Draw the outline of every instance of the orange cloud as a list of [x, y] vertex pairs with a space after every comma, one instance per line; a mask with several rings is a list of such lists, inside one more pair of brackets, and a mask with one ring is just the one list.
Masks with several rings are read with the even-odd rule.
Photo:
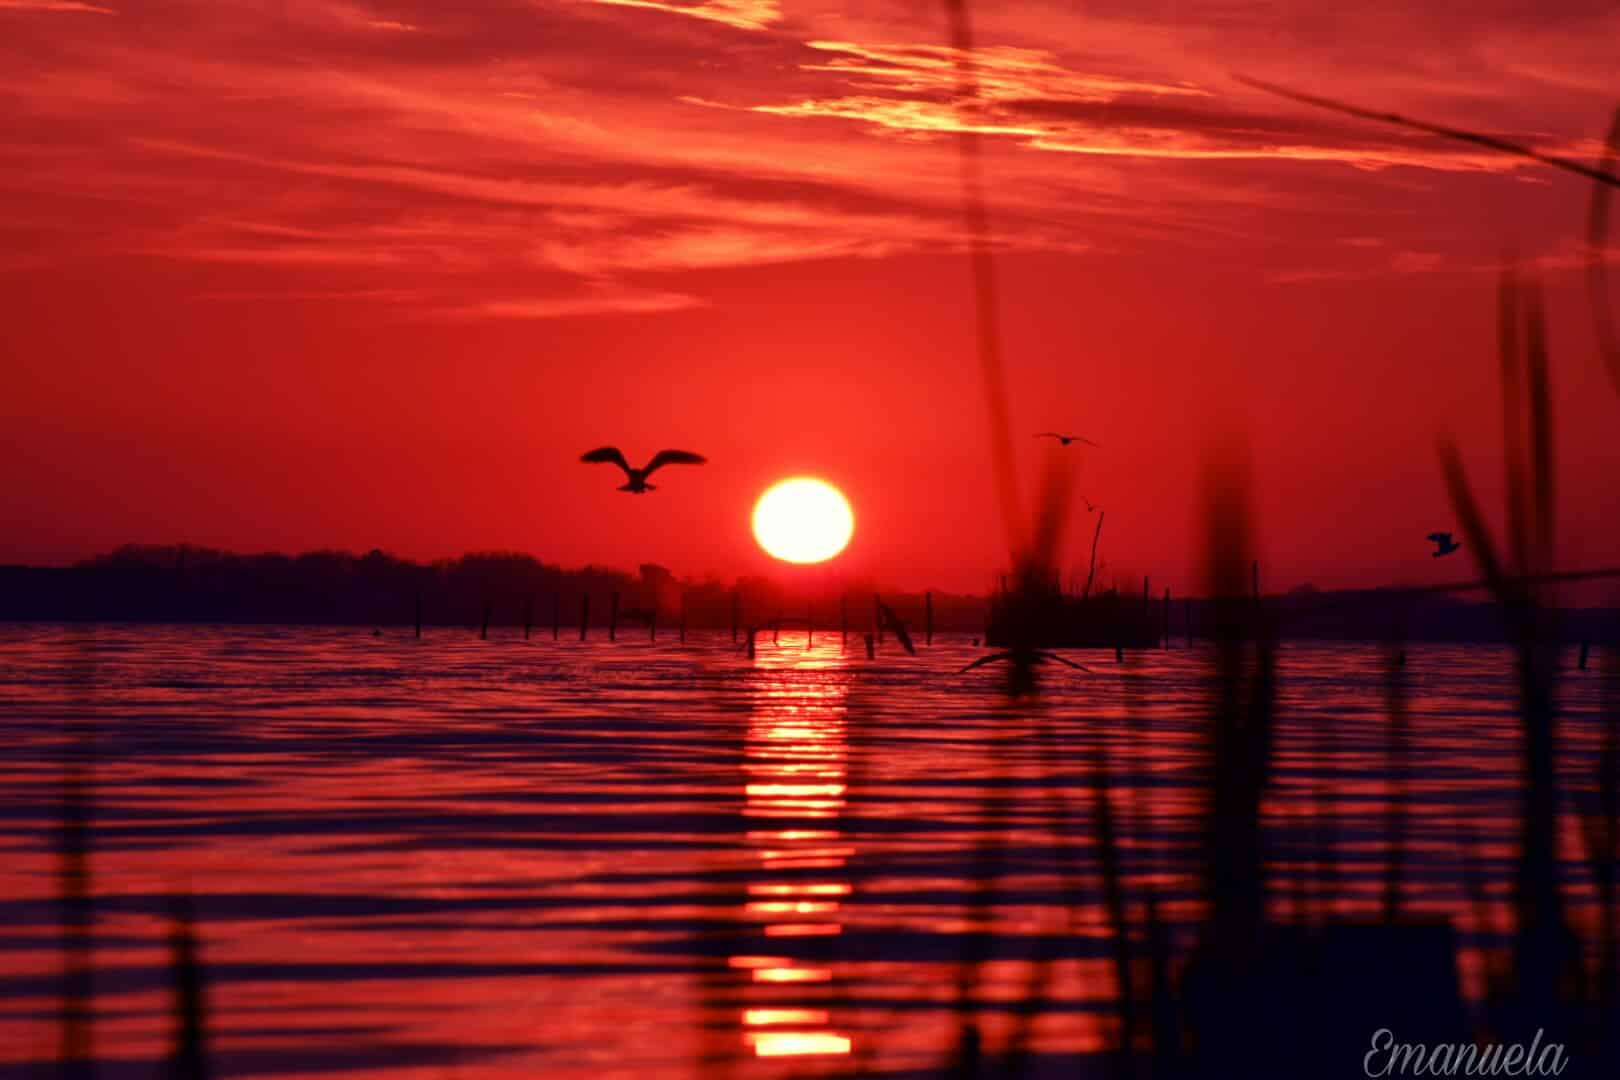
[[[1128, 93], [1191, 97], [1208, 96], [1207, 90], [1182, 82], [1152, 82], [1071, 70], [1060, 64], [1054, 54], [1044, 50], [994, 45], [976, 48], [971, 57], [979, 99], [993, 103], [1026, 99], [1110, 101]], [[902, 93], [955, 95], [957, 87], [956, 67], [960, 51], [950, 46], [930, 44], [864, 44], [847, 41], [807, 41], [807, 47], [833, 56], [825, 62], [800, 65], [804, 70], [830, 72]]]
[[684, 310], [701, 306], [702, 301], [692, 296], [676, 293], [623, 290], [584, 295], [522, 299], [500, 299], [482, 300], [462, 307], [447, 309], [441, 314], [452, 319], [551, 319], [569, 317], [617, 314], [648, 314]]
[[119, 14], [116, 9], [72, 0], [0, 0], [0, 10], [13, 10], [68, 13], [89, 13], [111, 15]]
[[777, 0], [708, 0], [695, 4], [670, 3], [659, 0], [591, 0], [599, 4], [647, 9], [683, 15], [724, 24], [735, 28], [747, 30], [763, 30], [780, 21], [782, 17]]
[[960, 100], [957, 90], [957, 51], [947, 46], [923, 44], [866, 45], [840, 41], [809, 41], [806, 47], [833, 56], [829, 61], [800, 64], [800, 70], [832, 76], [862, 93], [810, 97], [795, 102], [730, 106], [708, 99], [685, 97], [693, 103], [785, 117], [842, 119], [914, 139], [963, 132], [1014, 139], [1024, 149], [1101, 157], [1132, 157], [1194, 161], [1263, 160], [1340, 163], [1366, 169], [1405, 166], [1451, 171], [1524, 169], [1524, 164], [1498, 154], [1461, 148], [1435, 140], [1334, 123], [1292, 121], [1261, 112], [1244, 113], [1230, 108], [1210, 89], [1184, 82], [1142, 80], [1071, 70], [1046, 50], [990, 46], [975, 51], [973, 61], [978, 93], [971, 101]]
[[802, 101], [792, 105], [760, 105], [748, 107], [750, 112], [791, 117], [826, 117], [858, 121], [899, 132], [921, 136], [967, 132], [991, 135], [1040, 136], [1045, 128], [975, 120], [970, 112], [954, 105], [925, 101], [864, 96]]

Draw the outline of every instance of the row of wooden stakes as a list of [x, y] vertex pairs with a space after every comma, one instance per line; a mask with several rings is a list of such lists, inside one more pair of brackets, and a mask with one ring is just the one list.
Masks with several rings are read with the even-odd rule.
[[[741, 619], [741, 594], [732, 592], [730, 635], [733, 645], [739, 641], [739, 631], [746, 630], [750, 636], [766, 626], [771, 630], [773, 643], [778, 641], [782, 627], [804, 626], [807, 633], [807, 647], [814, 642], [815, 627], [813, 607], [807, 607], [805, 617], [787, 616], [780, 610], [763, 626], [744, 626]], [[646, 623], [650, 640], [657, 640], [658, 612], [656, 605], [649, 609], [627, 609], [621, 612], [620, 593], [614, 590], [611, 594], [608, 627], [609, 642], [616, 641], [621, 614], [628, 620]], [[551, 638], [560, 641], [562, 626], [562, 593], [554, 592], [552, 598]], [[582, 594], [578, 627], [578, 640], [587, 641], [590, 628], [590, 596]], [[932, 645], [934, 619], [932, 592], [925, 593], [924, 644]], [[532, 597], [525, 599], [523, 610], [523, 638], [529, 641], [534, 630], [534, 602]], [[841, 643], [847, 644], [850, 623], [848, 597], [843, 597], [840, 603], [839, 635]], [[881, 601], [874, 595], [873, 614], [873, 633], [879, 643], [883, 640], [884, 621], [880, 614]], [[493, 600], [485, 600], [479, 632], [480, 639], [487, 640], [493, 609]], [[414, 633], [418, 640], [422, 635], [422, 599], [418, 593], [415, 604]], [[685, 643], [687, 629], [686, 610], [683, 603], [679, 613], [677, 627], [680, 642]]]

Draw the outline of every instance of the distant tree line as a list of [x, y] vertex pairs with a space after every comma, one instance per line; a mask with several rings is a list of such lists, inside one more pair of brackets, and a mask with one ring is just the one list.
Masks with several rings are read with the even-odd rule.
[[[245, 555], [186, 545], [128, 545], [65, 568], [0, 566], [0, 620], [300, 623], [379, 626], [394, 625], [480, 626], [487, 610], [491, 626], [516, 626], [528, 618], [539, 633], [549, 634], [554, 620], [576, 632], [587, 596], [591, 626], [606, 626], [617, 593], [621, 626], [644, 624], [653, 619], [673, 630], [682, 619], [693, 629], [730, 628], [734, 612], [741, 627], [782, 623], [796, 628], [813, 615], [818, 628], [837, 628], [846, 610], [852, 633], [871, 626], [873, 583], [863, 580], [796, 586], [766, 578], [681, 580], [660, 564], [642, 564], [637, 573], [592, 566], [569, 570], [520, 552], [482, 552], [423, 564], [374, 550], [362, 555], [338, 551]], [[984, 622], [984, 598], [940, 593], [932, 596], [936, 629], [943, 632], [979, 632]], [[906, 619], [924, 619], [924, 593], [882, 593]]]
[[[990, 600], [984, 596], [892, 590], [865, 579], [817, 578], [813, 584], [746, 575], [733, 581], [681, 579], [659, 564], [642, 564], [636, 573], [594, 566], [568, 570], [521, 552], [485, 552], [419, 563], [374, 550], [362, 555], [338, 551], [244, 555], [188, 545], [127, 545], [66, 568], [0, 566], [0, 621], [242, 622], [384, 626], [481, 626], [520, 626], [527, 617], [537, 634], [548, 636], [554, 619], [576, 633], [587, 596], [591, 626], [607, 625], [614, 593], [619, 596], [619, 624], [629, 633], [653, 619], [673, 631], [683, 618], [691, 629], [727, 629], [735, 616], [740, 626], [800, 628], [812, 616], [818, 630], [837, 630], [846, 614], [851, 633], [864, 633], [873, 626], [873, 595], [880, 595], [910, 625], [921, 630], [930, 601], [936, 633], [983, 634]], [[1496, 606], [1439, 594], [1417, 597], [1371, 592], [1331, 593], [1305, 586], [1264, 601], [1280, 632], [1295, 639], [1450, 641], [1505, 641], [1505, 629]], [[1172, 644], [1202, 636], [1208, 613], [1204, 601], [1177, 599], [1167, 612], [1155, 595], [1143, 615], [1164, 631], [1165, 614]], [[1560, 631], [1565, 640], [1599, 643], [1615, 639], [1616, 613], [1603, 608], [1561, 612]], [[1122, 589], [1124, 602], [1142, 604], [1140, 590]]]

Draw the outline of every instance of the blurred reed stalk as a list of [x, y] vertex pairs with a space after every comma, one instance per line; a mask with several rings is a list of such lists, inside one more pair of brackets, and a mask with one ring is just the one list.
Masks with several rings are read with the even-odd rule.
[[1386, 861], [1382, 905], [1384, 923], [1393, 924], [1399, 920], [1401, 911], [1401, 881], [1406, 860], [1407, 804], [1410, 794], [1410, 726], [1407, 705], [1407, 686], [1404, 653], [1397, 639], [1390, 642], [1386, 649], [1385, 694], [1388, 719], [1386, 766], [1389, 771], [1389, 792], [1386, 813]]
[[1513, 970], [1525, 1015], [1549, 1016], [1571, 971], [1574, 944], [1565, 916], [1558, 871], [1555, 683], [1557, 667], [1557, 641], [1553, 615], [1540, 604], [1536, 588], [1522, 580], [1552, 570], [1554, 543], [1553, 425], [1548, 357], [1542, 299], [1534, 282], [1522, 288], [1511, 269], [1500, 280], [1498, 329], [1504, 429], [1508, 543], [1515, 573], [1511, 579], [1488, 528], [1456, 446], [1448, 439], [1440, 440], [1439, 456], [1451, 503], [1472, 552], [1505, 619], [1517, 658], [1520, 703], [1522, 780], [1519, 851], [1514, 894], [1516, 925]]
[[58, 1074], [66, 1080], [87, 1080], [94, 1075], [93, 1015], [94, 1011], [93, 953], [94, 914], [91, 858], [95, 786], [96, 708], [94, 631], [87, 637], [76, 637], [78, 651], [69, 676], [82, 689], [84, 715], [66, 718], [63, 731], [60, 817], [57, 838], [57, 886], [60, 903], [62, 959], [63, 967], [59, 1013]]
[[63, 974], [59, 1019], [59, 1064], [61, 1077], [76, 1080], [94, 1075], [92, 1025], [93, 987], [92, 958], [93, 911], [91, 901], [90, 855], [92, 799], [88, 748], [70, 744], [62, 780], [61, 815], [57, 841], [58, 866], [57, 875], [61, 915]]
[[1594, 772], [1596, 807], [1581, 816], [1580, 823], [1589, 877], [1594, 885], [1598, 907], [1597, 959], [1595, 966], [1590, 1035], [1593, 1050], [1603, 1055], [1612, 1075], [1615, 1066], [1620, 1066], [1620, 1035], [1613, 1022], [1616, 1006], [1620, 1004], [1620, 977], [1617, 973], [1617, 948], [1616, 871], [1620, 861], [1620, 645], [1605, 648], [1601, 662], [1602, 688], [1601, 742]]
[[[969, 241], [973, 288], [977, 353], [989, 423], [991, 456], [1002, 521], [1009, 550], [1016, 553], [1024, 550], [1023, 519], [1000, 340], [997, 283], [993, 259], [989, 218], [985, 200], [978, 133], [969, 125], [960, 125], [957, 138], [964, 221]], [[966, 0], [946, 0], [956, 78], [956, 108], [969, 110], [978, 102], [979, 86], [972, 28]]]
[[1109, 790], [1109, 771], [1107, 755], [1100, 746], [1093, 750], [1091, 768], [1094, 836], [1102, 886], [1103, 902], [1110, 930], [1110, 950], [1114, 967], [1115, 997], [1119, 1026], [1119, 1036], [1113, 1063], [1114, 1076], [1128, 1078], [1135, 1076], [1136, 998], [1132, 975], [1133, 961], [1119, 847]]
[[1264, 915], [1265, 872], [1261, 847], [1260, 802], [1268, 784], [1275, 733], [1275, 653], [1257, 607], [1242, 602], [1251, 540], [1247, 482], [1243, 467], [1232, 461], [1216, 461], [1206, 480], [1206, 578], [1211, 607], [1215, 670], [1212, 721], [1206, 733], [1204, 750], [1210, 777], [1204, 839], [1204, 892], [1210, 916], [1210, 942], [1217, 957], [1234, 960], [1255, 946]]
[[1202, 1075], [1238, 1075], [1254, 1050], [1248, 1033], [1253, 994], [1261, 988], [1261, 968], [1268, 954], [1264, 938], [1267, 871], [1263, 848], [1262, 801], [1270, 781], [1275, 739], [1276, 672], [1274, 644], [1257, 597], [1247, 465], [1243, 455], [1229, 449], [1210, 456], [1204, 486], [1205, 578], [1214, 671], [1200, 756], [1205, 775], [1200, 889], [1205, 919], [1194, 960], [1182, 980], [1182, 998], [1195, 1043], [1196, 1062]]
[[173, 1006], [174, 1033], [170, 1075], [175, 1080], [205, 1080], [208, 1075], [206, 1044], [206, 1020], [204, 1003], [203, 972], [190, 898], [182, 894], [171, 899], [171, 928], [170, 932], [171, 968], [175, 996]]
[[1617, 183], [1615, 171], [1620, 154], [1620, 108], [1616, 108], [1605, 143], [1605, 152], [1597, 168], [1604, 181], [1594, 181], [1588, 212], [1587, 249], [1587, 281], [1589, 306], [1592, 313], [1595, 337], [1612, 385], [1620, 393], [1620, 340], [1610, 306], [1607, 271], [1607, 251], [1611, 189]]

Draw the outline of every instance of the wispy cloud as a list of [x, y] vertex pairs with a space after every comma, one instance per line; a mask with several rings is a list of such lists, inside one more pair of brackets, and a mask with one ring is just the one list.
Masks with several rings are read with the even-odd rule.
[[[1046, 130], [1038, 126], [1018, 125], [974, 118], [982, 113], [970, 112], [953, 105], [927, 101], [886, 98], [871, 96], [854, 96], [837, 98], [813, 99], [791, 104], [749, 106], [748, 112], [800, 118], [818, 117], [858, 121], [904, 134], [923, 136], [968, 132], [990, 135], [1041, 136]], [[713, 106], [717, 103], [687, 97], [693, 103]]]
[[117, 15], [118, 11], [112, 8], [73, 0], [0, 0], [0, 11], [11, 10], [64, 13], [87, 13], [109, 15]]
[[[1207, 97], [1208, 91], [1186, 83], [1146, 81], [1066, 68], [1051, 51], [991, 45], [975, 49], [971, 58], [979, 99], [993, 104], [1028, 99], [1098, 101], [1112, 101], [1128, 94], [1182, 97]], [[856, 42], [816, 40], [805, 43], [827, 59], [800, 65], [805, 70], [831, 73], [856, 82], [901, 93], [956, 96], [959, 49], [935, 44], [864, 44]]]
[[[902, 232], [848, 230], [824, 228], [767, 229], [717, 224], [658, 230], [642, 235], [612, 235], [573, 241], [545, 241], [536, 247], [537, 258], [547, 266], [585, 275], [634, 270], [665, 271], [714, 269], [844, 258], [877, 258], [920, 249], [919, 236]], [[943, 248], [950, 230], [941, 228], [933, 232]]]
[[[1289, 214], [1285, 233], [1322, 218], [1321, 165], [1357, 167], [1385, 194], [1448, 184], [1459, 173], [1522, 168], [1509, 159], [1301, 111], [1248, 92], [1212, 70], [1180, 22], [1082, 20], [1087, 34], [1046, 8], [1015, 4], [986, 12], [974, 101], [958, 98], [954, 50], [930, 40], [938, 21], [898, 7], [853, 14], [844, 4], [811, 2], [787, 10], [772, 0], [598, 0], [560, 4], [482, 0], [470, 12], [407, 0], [313, 0], [289, 12], [263, 0], [233, 0], [231, 21], [196, 18], [207, 6], [184, 0], [147, 16], [163, 30], [132, 41], [115, 19], [9, 19], [25, 31], [0, 44], [0, 93], [8, 110], [0, 144], [0, 180], [30, 221], [29, 249], [59, 258], [131, 253], [212, 264], [239, 293], [265, 288], [269, 275], [362, 299], [361, 275], [381, 289], [446, 283], [433, 305], [463, 306], [497, 274], [504, 293], [551, 297], [552, 282], [632, 291], [656, 274], [655, 295], [700, 295], [703, 285], [679, 276], [830, 260], [873, 260], [961, 249], [953, 132], [980, 132], [994, 182], [998, 245], [1009, 251], [1073, 254], [1143, 242], [1246, 244]], [[1450, 101], [1460, 93], [1454, 72], [1397, 69], [1379, 85]], [[74, 0], [0, 0], [0, 9], [112, 11]], [[1362, 215], [1344, 229], [1366, 235], [1379, 195], [1353, 206], [1339, 190], [1337, 211]], [[1511, 41], [1495, 35], [1489, 48], [1539, 72], [1557, 59], [1511, 53]], [[691, 33], [693, 20], [725, 25], [748, 34]], [[1567, 133], [1531, 133], [1543, 145], [1570, 145]], [[1508, 106], [1493, 106], [1502, 127], [1519, 119]], [[231, 101], [229, 120], [199, 102]], [[1255, 36], [1241, 27], [1230, 32], [1237, 49]], [[1336, 54], [1324, 45], [1310, 62], [1328, 64]], [[648, 12], [608, 16], [603, 4]], [[1562, 33], [1549, 48], [1575, 48]]]
[[782, 16], [777, 0], [706, 0], [692, 5], [654, 0], [591, 0], [595, 3], [614, 6], [641, 8], [682, 15], [723, 24], [743, 30], [763, 30], [780, 21]]
[[422, 28], [415, 23], [391, 17], [371, 8], [345, 2], [333, 2], [325, 5], [323, 14], [334, 23], [348, 29], [362, 32], [413, 33], [419, 32]]
[[858, 92], [817, 95], [794, 101], [736, 105], [690, 96], [691, 103], [791, 118], [827, 118], [860, 123], [892, 135], [924, 139], [963, 131], [1007, 139], [1023, 149], [1098, 157], [1225, 161], [1335, 162], [1365, 169], [1405, 166], [1450, 171], [1523, 169], [1523, 164], [1496, 154], [1453, 146], [1437, 140], [1331, 122], [1303, 122], [1265, 111], [1239, 112], [1216, 90], [1184, 82], [1145, 80], [1068, 68], [1050, 51], [990, 46], [973, 55], [978, 92], [971, 102], [958, 99], [955, 49], [925, 44], [866, 45], [840, 41], [810, 41], [806, 46], [831, 58], [802, 63], [801, 71], [820, 73]]
[[[1472, 259], [1430, 250], [1397, 250], [1385, 252], [1380, 258], [1359, 265], [1292, 269], [1269, 273], [1265, 280], [1277, 284], [1312, 284], [1332, 282], [1352, 282], [1410, 276], [1451, 274], [1496, 277], [1508, 269], [1535, 271], [1550, 274], [1582, 272], [1589, 264], [1589, 256], [1585, 249], [1563, 248], [1520, 258]], [[1610, 252], [1604, 260], [1610, 264], [1620, 264], [1620, 252]], [[1354, 245], [1375, 251], [1380, 245]]]
[[700, 307], [704, 303], [695, 296], [670, 292], [642, 292], [626, 290], [573, 296], [490, 299], [440, 310], [436, 314], [441, 317], [459, 320], [505, 319], [534, 320], [584, 316], [666, 313]]

